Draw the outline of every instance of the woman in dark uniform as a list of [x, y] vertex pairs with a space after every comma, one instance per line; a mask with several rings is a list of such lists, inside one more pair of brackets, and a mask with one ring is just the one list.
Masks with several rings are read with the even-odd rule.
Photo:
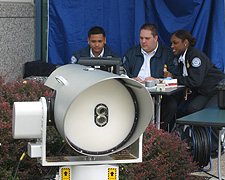
[[[225, 78], [225, 74], [211, 62], [211, 60], [201, 51], [195, 48], [194, 47], [196, 43], [196, 38], [193, 38], [189, 32], [185, 30], [179, 30], [174, 32], [171, 38], [171, 43], [172, 43], [171, 47], [173, 50], [174, 55], [180, 55], [178, 62], [180, 66], [181, 72], [181, 76], [174, 76], [173, 78], [177, 79], [179, 84], [186, 85], [188, 87], [184, 98], [186, 100], [189, 102], [187, 106], [186, 114], [184, 115], [192, 113], [217, 104], [217, 92], [216, 87], [221, 80]], [[170, 72], [165, 72], [165, 77], [171, 76]]]
[[[194, 48], [197, 39], [192, 37], [192, 36], [188, 31], [184, 30], [178, 30], [172, 34], [171, 41], [172, 44], [171, 47], [173, 50], [174, 55], [179, 55], [178, 62], [180, 66], [181, 74], [180, 76], [174, 76], [173, 78], [177, 79], [179, 84], [187, 85], [187, 87], [184, 98], [181, 95], [180, 102], [178, 102], [178, 107], [177, 116], [178, 118], [217, 104], [217, 95], [218, 91], [216, 87], [221, 80], [225, 79], [225, 74], [211, 62], [211, 60], [201, 51], [195, 48]], [[213, 127], [214, 136], [212, 136], [212, 152], [217, 149], [217, 141], [218, 129]], [[171, 72], [165, 72], [165, 77], [171, 76]]]

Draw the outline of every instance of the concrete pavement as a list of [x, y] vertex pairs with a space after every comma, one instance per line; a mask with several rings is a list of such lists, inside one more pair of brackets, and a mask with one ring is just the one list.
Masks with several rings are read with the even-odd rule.
[[[206, 174], [205, 172], [196, 172], [192, 174], [197, 175], [197, 176], [205, 176], [210, 178], [210, 180], [218, 180], [219, 178], [218, 178], [218, 158], [211, 159], [211, 162], [212, 162], [212, 167], [211, 167], [211, 170], [206, 172], [209, 173], [209, 174]], [[221, 175], [223, 180], [224, 179], [225, 180], [225, 154], [222, 155], [221, 157], [221, 170], [220, 171], [221, 171]], [[210, 165], [208, 165], [207, 167], [204, 167], [204, 169], [209, 169], [210, 168]], [[210, 176], [209, 174], [211, 174]]]

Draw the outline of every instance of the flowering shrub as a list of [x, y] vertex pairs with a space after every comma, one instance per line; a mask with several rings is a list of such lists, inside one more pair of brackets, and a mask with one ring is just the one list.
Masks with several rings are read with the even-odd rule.
[[129, 180], [127, 179], [138, 180], [146, 180], [150, 179], [159, 180], [183, 180], [188, 177], [190, 173], [197, 169], [198, 169], [196, 163], [191, 161], [193, 158], [188, 151], [187, 144], [183, 141], [181, 141], [179, 137], [172, 133], [169, 133], [162, 130], [158, 130], [154, 124], [149, 124], [144, 134], [143, 139], [143, 162], [135, 164], [120, 164], [120, 179]]
[[[1, 163], [0, 170], [0, 179], [13, 179], [18, 162], [23, 152], [27, 152], [27, 144], [28, 140], [17, 140], [13, 139], [12, 134], [12, 113], [13, 103], [17, 101], [38, 101], [40, 97], [44, 96], [46, 97], [50, 97], [52, 93], [50, 89], [43, 85], [43, 83], [32, 81], [28, 81], [27, 84], [23, 84], [22, 79], [18, 77], [18, 80], [11, 82], [5, 82], [5, 76], [0, 76], [0, 165]], [[32, 159], [27, 156], [25, 156], [20, 166], [17, 176], [17, 178], [22, 179], [39, 179], [47, 169], [43, 168], [37, 163], [35, 159]]]
[[[120, 179], [130, 180], [131, 179], [143, 180], [152, 179], [156, 180], [173, 179], [177, 180], [185, 178], [193, 169], [197, 169], [192, 161], [192, 157], [189, 156], [185, 142], [181, 142], [179, 138], [172, 134], [159, 130], [153, 125], [149, 125], [144, 134], [143, 155], [143, 162], [136, 164], [120, 164]], [[5, 76], [0, 76], [0, 165], [0, 179], [11, 180], [14, 176], [19, 159], [23, 152], [27, 152], [27, 144], [28, 140], [15, 140], [12, 136], [12, 111], [13, 103], [17, 101], [38, 101], [42, 97], [50, 97], [53, 92], [42, 83], [30, 80], [24, 85], [21, 78], [12, 82], [5, 82]], [[26, 156], [21, 163], [16, 178], [25, 180], [51, 178], [51, 173], [54, 174], [55, 168], [43, 167], [34, 159], [32, 159], [28, 156]], [[62, 142], [62, 138], [53, 127], [47, 127], [47, 155], [58, 155], [60, 150], [60, 155], [71, 155], [75, 153], [67, 144]], [[54, 148], [59, 146], [59, 149]]]

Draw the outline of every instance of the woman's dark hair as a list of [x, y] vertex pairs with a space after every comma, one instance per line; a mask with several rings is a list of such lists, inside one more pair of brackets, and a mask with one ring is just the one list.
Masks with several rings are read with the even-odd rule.
[[194, 39], [192, 36], [189, 32], [183, 29], [179, 30], [178, 30], [171, 35], [174, 35], [178, 38], [182, 40], [182, 43], [186, 38], [189, 42], [189, 44], [192, 48], [193, 47], [196, 45], [197, 38], [194, 37]]
[[105, 37], [105, 32], [103, 28], [98, 26], [95, 26], [91, 28], [88, 32], [88, 37], [90, 38], [91, 35], [96, 34], [103, 34], [103, 37]]

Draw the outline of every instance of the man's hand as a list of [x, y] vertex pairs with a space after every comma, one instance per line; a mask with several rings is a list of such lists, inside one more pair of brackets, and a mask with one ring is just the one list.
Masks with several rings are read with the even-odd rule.
[[144, 82], [141, 78], [137, 77], [133, 77], [135, 78], [131, 78], [142, 83], [144, 83]]
[[145, 82], [146, 81], [155, 80], [156, 78], [149, 76], [150, 77], [146, 77], [144, 81]]
[[149, 76], [150, 77], [146, 77], [143, 81], [142, 79], [138, 77], [132, 78], [133, 79], [142, 83], [145, 83], [145, 81], [149, 81], [157, 79], [156, 78]]

